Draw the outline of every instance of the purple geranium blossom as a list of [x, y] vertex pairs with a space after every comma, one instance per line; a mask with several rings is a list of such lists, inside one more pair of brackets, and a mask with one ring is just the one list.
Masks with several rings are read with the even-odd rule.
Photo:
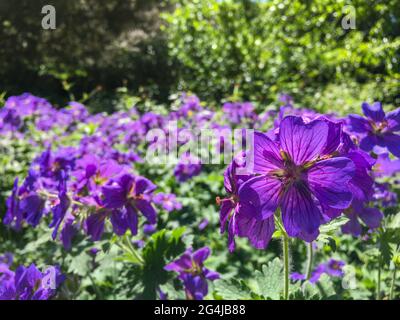
[[381, 153], [383, 154], [379, 154], [376, 162], [373, 168], [373, 172], [376, 177], [390, 177], [400, 172], [400, 159], [395, 160], [391, 160], [388, 153]]
[[[310, 279], [309, 277], [309, 282], [313, 284], [317, 283], [322, 275], [326, 274], [333, 277], [343, 277], [344, 275], [343, 267], [345, 266], [345, 262], [340, 260], [330, 259], [328, 262], [319, 264], [314, 270], [311, 274]], [[295, 272], [290, 275], [291, 280], [296, 281], [307, 280], [307, 279], [306, 275], [298, 273], [299, 272]]]
[[156, 205], [162, 206], [162, 208], [168, 212], [171, 212], [175, 210], [180, 210], [182, 209], [182, 205], [180, 202], [176, 200], [176, 195], [174, 194], [159, 193], [155, 195], [154, 194], [153, 200]]
[[346, 224], [342, 226], [342, 232], [347, 234], [351, 234], [354, 236], [360, 236], [362, 232], [362, 227], [359, 221], [359, 218], [366, 224], [369, 229], [375, 229], [379, 227], [382, 219], [383, 219], [383, 214], [379, 209], [375, 208], [371, 208], [365, 207], [364, 203], [360, 201], [354, 200], [352, 204], [349, 208], [345, 210], [345, 213], [349, 219], [349, 220]]
[[360, 143], [360, 148], [368, 152], [372, 150], [376, 146], [381, 147], [385, 147], [393, 154], [397, 157], [400, 157], [400, 135], [395, 133], [396, 132], [400, 131], [400, 108], [385, 115], [385, 113], [380, 102], [376, 102], [371, 105], [365, 102], [362, 105], [362, 109], [365, 117], [353, 114], [354, 115], [349, 115], [349, 130], [362, 136]]
[[[0, 300], [50, 300], [56, 293], [57, 288], [61, 285], [65, 278], [61, 273], [58, 267], [53, 267], [49, 268], [43, 273], [38, 270], [34, 264], [33, 264], [28, 267], [20, 266], [14, 272], [10, 270], [2, 270], [0, 267]], [[5, 273], [7, 276], [3, 277]]]
[[195, 176], [199, 175], [201, 172], [202, 167], [199, 159], [198, 158], [187, 153], [185, 153], [180, 159], [179, 163], [176, 166], [174, 170], [174, 174], [178, 182], [184, 182]]
[[254, 165], [253, 172], [258, 175], [244, 183], [240, 189], [239, 194], [242, 210], [257, 219], [262, 220], [272, 217], [277, 209], [281, 208], [283, 224], [289, 236], [302, 238], [307, 241], [312, 241], [318, 236], [320, 224], [324, 221], [324, 213], [330, 210], [343, 210], [349, 207], [353, 198], [349, 183], [355, 172], [355, 167], [353, 161], [346, 157], [324, 158], [324, 151], [335, 139], [330, 134], [329, 126], [325, 120], [315, 120], [305, 124], [302, 118], [288, 115], [281, 123], [279, 133], [279, 145], [261, 133], [255, 133], [254, 142]]
[[174, 271], [179, 273], [179, 279], [183, 281], [185, 288], [187, 299], [192, 300], [201, 300], [208, 294], [208, 287], [207, 280], [214, 280], [219, 279], [219, 274], [204, 267], [204, 262], [209, 256], [211, 252], [208, 247], [204, 247], [194, 252], [190, 248], [179, 258], [164, 267], [165, 271]]
[[115, 232], [119, 235], [124, 234], [129, 227], [133, 235], [136, 235], [138, 231], [138, 213], [141, 212], [146, 218], [149, 224], [156, 224], [156, 212], [150, 201], [152, 192], [156, 189], [156, 186], [146, 178], [129, 174], [122, 174], [121, 176], [111, 180], [108, 184], [102, 187], [103, 198], [102, 203], [103, 207], [109, 210], [102, 210], [90, 216], [86, 222], [88, 230], [92, 230], [92, 237], [98, 239], [102, 232], [104, 225], [104, 220], [110, 210], [111, 212], [111, 222]]
[[252, 176], [239, 174], [236, 172], [242, 170], [245, 163], [243, 161], [244, 154], [242, 153], [231, 162], [224, 174], [224, 183], [225, 189], [229, 196], [223, 199], [217, 198], [217, 203], [221, 206], [220, 213], [220, 227], [221, 233], [225, 233], [226, 224], [228, 221], [228, 245], [231, 252], [235, 249], [234, 236], [247, 237], [255, 248], [260, 249], [265, 249], [270, 240], [275, 229], [274, 219], [273, 216], [260, 220], [253, 217], [248, 211], [242, 210], [241, 201], [239, 197], [240, 186]]

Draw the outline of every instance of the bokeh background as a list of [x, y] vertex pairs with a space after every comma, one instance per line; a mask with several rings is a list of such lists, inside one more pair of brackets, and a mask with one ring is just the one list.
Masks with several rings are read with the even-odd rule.
[[[351, 1], [325, 0], [302, 1], [292, 0], [178, 0], [163, 1], [145, 0], [75, 0], [71, 1], [53, 0], [23, 0], [15, 1], [1, 0], [0, 5], [0, 91], [3, 97], [27, 91], [54, 101], [61, 105], [71, 100], [83, 101], [94, 111], [114, 111], [125, 94], [153, 100], [159, 103], [167, 103], [170, 95], [178, 91], [192, 91], [204, 101], [214, 103], [233, 95], [241, 99], [268, 103], [275, 100], [278, 93], [284, 91], [292, 95], [300, 104], [322, 110], [343, 110], [364, 100], [378, 100], [392, 104], [399, 102], [400, 58], [400, 2], [396, 0], [355, 0]], [[51, 3], [57, 10], [57, 30], [43, 30], [41, 26], [41, 7]], [[351, 11], [343, 8], [349, 4], [355, 9], [356, 29], [343, 30], [341, 21]]]

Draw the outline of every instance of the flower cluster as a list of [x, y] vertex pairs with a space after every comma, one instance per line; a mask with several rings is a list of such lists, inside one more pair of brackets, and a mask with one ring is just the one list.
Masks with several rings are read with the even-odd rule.
[[207, 280], [213, 281], [214, 280], [219, 279], [219, 274], [204, 267], [204, 262], [209, 256], [211, 252], [208, 247], [205, 247], [193, 252], [192, 249], [188, 249], [181, 257], [167, 265], [164, 269], [167, 271], [174, 271], [178, 273], [178, 277], [184, 284], [187, 299], [192, 300], [201, 300], [208, 294], [208, 285]]
[[58, 267], [50, 267], [44, 272], [39, 271], [33, 263], [29, 267], [19, 266], [14, 272], [10, 269], [12, 262], [12, 256], [8, 255], [4, 256], [0, 256], [0, 300], [48, 300], [55, 296], [57, 290], [65, 278], [61, 273]]
[[[310, 283], [314, 283], [318, 282], [318, 281], [323, 274], [326, 274], [333, 277], [343, 277], [344, 275], [343, 267], [345, 266], [345, 262], [340, 260], [330, 259], [328, 262], [319, 264], [311, 274], [309, 279], [308, 279]], [[290, 275], [290, 276], [293, 281], [304, 280], [306, 280], [307, 276], [306, 275], [295, 272]]]
[[[346, 119], [320, 115], [313, 112], [300, 112], [292, 107], [290, 100], [285, 99], [286, 105], [282, 107], [274, 128], [268, 132], [255, 132], [251, 150], [233, 160], [225, 172], [225, 188], [228, 195], [225, 199], [217, 198], [220, 209], [221, 232], [223, 233], [228, 222], [228, 238], [230, 252], [235, 248], [234, 236], [247, 237], [255, 248], [264, 249], [268, 244], [275, 230], [275, 219], [280, 219], [288, 236], [302, 239], [310, 243], [319, 236], [319, 227], [344, 214], [349, 218], [349, 222], [343, 227], [343, 232], [359, 236], [363, 230], [358, 217], [371, 229], [378, 228], [384, 215], [379, 209], [369, 206], [374, 202], [375, 190], [379, 184], [374, 178], [399, 171], [397, 160], [392, 162], [387, 153], [380, 154], [378, 160], [367, 153], [373, 147], [366, 147], [366, 140], [371, 141], [396, 155], [395, 144], [396, 136], [393, 132], [397, 130], [400, 125], [399, 109], [385, 116], [380, 103], [376, 103], [371, 106], [363, 103], [363, 110], [368, 119], [353, 115]], [[366, 137], [355, 138], [356, 133], [365, 133], [369, 130]], [[296, 115], [286, 115], [287, 111]]]

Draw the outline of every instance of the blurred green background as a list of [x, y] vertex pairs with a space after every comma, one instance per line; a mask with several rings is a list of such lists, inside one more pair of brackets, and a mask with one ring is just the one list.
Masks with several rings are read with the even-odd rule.
[[[400, 102], [400, 0], [354, 0], [350, 2], [337, 0], [178, 0], [166, 1], [144, 0], [34, 0], [0, 0], [0, 92], [7, 96], [28, 91], [62, 105], [71, 99], [85, 102], [92, 111], [114, 111], [121, 95], [126, 93], [166, 104], [170, 94], [180, 91], [191, 91], [205, 101], [218, 104], [220, 100], [229, 97], [266, 103], [273, 102], [280, 91], [293, 95], [297, 103], [323, 111], [358, 106], [362, 100], [378, 100], [395, 105]], [[46, 4], [51, 4], [57, 9], [57, 30], [43, 30], [41, 8]], [[343, 30], [342, 19], [355, 13], [355, 29]]]

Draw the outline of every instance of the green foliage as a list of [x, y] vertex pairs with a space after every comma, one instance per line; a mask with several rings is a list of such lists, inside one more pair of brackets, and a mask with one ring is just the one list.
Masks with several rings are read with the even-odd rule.
[[359, 86], [366, 84], [366, 88], [380, 87], [384, 90], [374, 90], [376, 96], [369, 95], [368, 99], [379, 98], [392, 103], [398, 95], [397, 84], [400, 78], [399, 62], [400, 40], [399, 34], [400, 24], [393, 14], [400, 11], [400, 4], [397, 0], [385, 1], [352, 1], [356, 16], [356, 29], [344, 30], [341, 23], [342, 19], [351, 13], [346, 6], [348, 2], [331, 0], [297, 1], [290, 0], [254, 1], [210, 0], [198, 1], [177, 0], [175, 12], [164, 15], [171, 56], [181, 62], [180, 77], [180, 84], [182, 88], [190, 90], [209, 100], [219, 100], [228, 96], [235, 91], [245, 99], [264, 101], [274, 100], [279, 92], [286, 91], [294, 95], [298, 101], [310, 104], [316, 102], [318, 107], [339, 110], [344, 104], [331, 105], [336, 102], [324, 99], [332, 89], [329, 85], [338, 83], [340, 87], [346, 86], [348, 82], [357, 83], [357, 89], [350, 93], [357, 92]]
[[276, 258], [267, 264], [262, 266], [262, 271], [256, 270], [253, 278], [248, 281], [234, 279], [226, 280], [219, 280], [215, 285], [215, 291], [216, 297], [227, 299], [238, 299], [242, 300], [253, 299], [279, 299], [281, 295], [283, 287], [282, 288], [283, 266], [282, 261], [278, 258]]

